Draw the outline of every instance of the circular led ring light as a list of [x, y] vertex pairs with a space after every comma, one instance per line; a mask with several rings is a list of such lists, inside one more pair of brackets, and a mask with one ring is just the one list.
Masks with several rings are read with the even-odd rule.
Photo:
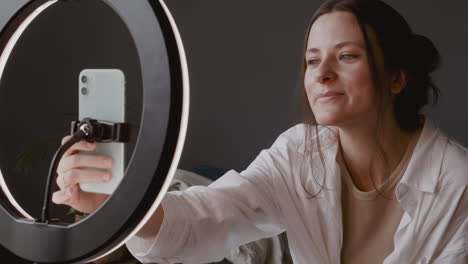
[[[124, 178], [114, 194], [95, 212], [82, 221], [69, 225], [35, 223], [33, 219], [21, 208], [9, 191], [0, 173], [0, 243], [13, 253], [25, 259], [40, 263], [80, 263], [93, 261], [110, 253], [121, 246], [143, 227], [160, 203], [171, 182], [180, 159], [187, 129], [189, 101], [188, 71], [184, 49], [178, 30], [170, 13], [163, 1], [141, 0], [95, 0], [104, 2], [118, 14], [126, 25], [135, 43], [139, 57], [142, 73], [143, 95], [142, 118], [138, 139]], [[30, 23], [43, 12], [59, 1], [55, 0], [30, 1], [24, 0], [1, 0], [0, 5], [0, 28], [5, 35], [7, 27], [15, 26], [15, 30], [4, 47], [0, 59], [0, 82], [11, 51], [21, 35]]]

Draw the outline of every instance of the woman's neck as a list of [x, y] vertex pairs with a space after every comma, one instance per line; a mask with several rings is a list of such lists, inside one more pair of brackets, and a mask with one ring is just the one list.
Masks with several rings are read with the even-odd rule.
[[400, 128], [393, 116], [389, 115], [383, 120], [381, 131], [385, 131], [385, 134], [381, 134], [380, 139], [381, 145], [386, 154], [388, 166], [376, 143], [376, 138], [377, 128], [375, 123], [365, 122], [357, 122], [351, 125], [341, 126], [339, 128], [340, 145], [345, 165], [357, 188], [363, 191], [370, 191], [381, 185], [391, 174], [401, 161], [413, 136], [420, 131], [408, 132]]

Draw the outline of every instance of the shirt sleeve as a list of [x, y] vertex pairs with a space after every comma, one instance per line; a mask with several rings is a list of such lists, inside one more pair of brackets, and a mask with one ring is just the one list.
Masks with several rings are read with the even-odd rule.
[[245, 171], [239, 173], [233, 170], [229, 171], [219, 179], [208, 186], [194, 186], [184, 191], [168, 192], [161, 203], [165, 213], [162, 225], [158, 235], [151, 239], [147, 240], [135, 236], [127, 242], [127, 246], [132, 254], [142, 262], [175, 263], [203, 263], [220, 261], [229, 254], [229, 249], [263, 238], [274, 236], [284, 231], [281, 211], [276, 200], [281, 195], [275, 192], [275, 174], [278, 173], [272, 163], [274, 159], [272, 155], [276, 152], [269, 150], [263, 150]]

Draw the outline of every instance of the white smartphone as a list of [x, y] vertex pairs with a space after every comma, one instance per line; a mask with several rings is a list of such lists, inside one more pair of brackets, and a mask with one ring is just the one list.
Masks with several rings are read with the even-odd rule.
[[[83, 69], [79, 76], [79, 120], [81, 121], [85, 118], [95, 119], [99, 121], [108, 121], [118, 123], [125, 123], [125, 75], [120, 69]], [[95, 151], [84, 153], [96, 155], [103, 155], [112, 157], [114, 161], [114, 166], [110, 171], [112, 175], [112, 181], [105, 183], [84, 183], [80, 184], [80, 188], [86, 192], [108, 194], [112, 194], [124, 177], [125, 163], [124, 157], [125, 149], [124, 143], [114, 142], [109, 143], [98, 143]]]

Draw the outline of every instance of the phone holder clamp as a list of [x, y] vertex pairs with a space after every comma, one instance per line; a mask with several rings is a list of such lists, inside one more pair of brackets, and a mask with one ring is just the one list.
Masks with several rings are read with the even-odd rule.
[[71, 134], [73, 135], [79, 130], [83, 130], [86, 134], [85, 140], [89, 142], [100, 142], [104, 143], [113, 142], [120, 142], [124, 143], [129, 142], [130, 136], [130, 128], [129, 124], [125, 123], [117, 123], [106, 121], [99, 121], [94, 119], [86, 118], [81, 121], [73, 121], [71, 124]]

